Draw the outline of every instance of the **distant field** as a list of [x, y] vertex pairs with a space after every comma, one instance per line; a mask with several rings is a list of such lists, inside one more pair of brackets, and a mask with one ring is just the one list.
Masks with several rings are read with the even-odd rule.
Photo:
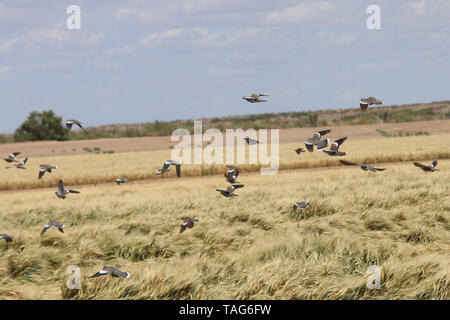
[[[67, 186], [113, 182], [118, 177], [127, 178], [131, 180], [160, 179], [175, 177], [174, 169], [162, 176], [155, 176], [156, 172], [162, 165], [165, 160], [171, 159], [171, 149], [154, 151], [107, 154], [96, 154], [35, 158], [29, 158], [26, 171], [13, 168], [1, 168], [0, 190], [15, 190], [56, 186], [59, 179], [63, 179]], [[341, 150], [347, 152], [345, 159], [361, 163], [376, 163], [421, 160], [450, 159], [450, 149], [443, 147], [450, 145], [450, 134], [436, 136], [428, 135], [371, 139], [354, 139], [350, 138], [341, 146]], [[292, 169], [326, 167], [340, 165], [338, 157], [331, 157], [322, 152], [304, 153], [297, 155], [293, 150], [299, 146], [304, 147], [304, 143], [286, 143], [279, 146], [280, 161], [279, 170]], [[199, 165], [187, 164], [182, 166], [182, 176], [200, 176], [218, 174], [223, 174], [226, 166], [219, 164], [209, 164]], [[52, 174], [45, 174], [41, 180], [37, 179], [40, 164], [47, 164], [59, 166]], [[261, 168], [261, 164], [244, 164], [239, 166], [247, 172], [256, 172]], [[235, 149], [235, 155], [242, 154], [248, 158], [249, 150], [247, 146]], [[340, 138], [340, 135], [330, 134], [330, 138]], [[224, 151], [224, 163], [226, 151]], [[5, 167], [10, 166], [5, 163]]]
[[[450, 299], [450, 240], [448, 236], [450, 229], [450, 160], [439, 161], [439, 172], [425, 173], [410, 164], [390, 165], [386, 171], [375, 174], [349, 167], [311, 171], [286, 171], [270, 177], [243, 173], [240, 179], [246, 186], [236, 192], [240, 196], [232, 199], [220, 196], [214, 189], [228, 185], [221, 176], [197, 178], [168, 179], [148, 184], [80, 186], [80, 194], [69, 195], [70, 200], [57, 200], [53, 190], [45, 189], [28, 192], [0, 192], [0, 233], [9, 233], [17, 238], [11, 244], [0, 241], [0, 298], [5, 299]], [[145, 154], [104, 155], [55, 159], [61, 162], [61, 170], [43, 181], [56, 181], [58, 175], [75, 183], [78, 175], [90, 176], [89, 168], [101, 159], [122, 170], [118, 175], [128, 172], [124, 162], [129, 163], [133, 172], [147, 174], [154, 161]], [[405, 157], [410, 157], [420, 150], [425, 154], [435, 147], [430, 137], [392, 138], [394, 144], [381, 149], [382, 142], [361, 140], [344, 144], [343, 149], [355, 154], [348, 158], [369, 157], [366, 150], [373, 150], [374, 155], [386, 153], [394, 155], [395, 146], [402, 145], [401, 149]], [[131, 273], [130, 279], [109, 278], [86, 279], [105, 265], [111, 265]], [[80, 291], [65, 289], [66, 269], [70, 264], [81, 267], [82, 283]], [[371, 264], [382, 267], [381, 290], [371, 290], [366, 288], [366, 271]], [[67, 225], [64, 235], [53, 229], [40, 238], [43, 225], [51, 218]], [[313, 206], [298, 217], [291, 217], [292, 202], [308, 200]], [[183, 215], [201, 219], [193, 228], [178, 234]], [[405, 146], [419, 145], [408, 154]], [[29, 179], [28, 172], [13, 172]], [[359, 151], [362, 143], [374, 143]], [[311, 154], [314, 164], [320, 154]]]
[[[28, 142], [18, 143], [0, 143], [0, 155], [5, 155], [12, 152], [21, 151], [23, 156], [36, 157], [47, 157], [94, 154], [98, 152], [102, 154], [109, 152], [119, 153], [143, 151], [166, 150], [177, 143], [171, 141], [169, 136], [162, 137], [146, 137], [84, 140], [76, 141], [72, 140], [59, 142], [55, 141]], [[382, 132], [393, 135], [397, 135], [401, 132], [405, 137], [406, 133], [417, 134], [419, 133], [433, 135], [450, 134], [450, 119], [446, 120], [441, 120], [395, 123], [382, 123], [362, 125], [351, 125], [316, 127], [306, 128], [296, 128], [280, 129], [280, 144], [297, 142], [301, 146], [305, 139], [311, 136], [314, 132], [328, 128], [332, 129], [331, 137], [340, 137], [347, 136], [353, 140], [364, 139], [383, 138]], [[185, 128], [183, 125], [179, 128]]]

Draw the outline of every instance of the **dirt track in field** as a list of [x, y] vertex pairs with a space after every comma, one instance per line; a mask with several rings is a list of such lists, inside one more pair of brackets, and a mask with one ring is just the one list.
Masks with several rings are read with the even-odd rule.
[[[111, 150], [116, 153], [161, 150], [169, 149], [169, 147], [177, 144], [177, 142], [171, 142], [169, 135], [165, 137], [151, 137], [129, 138], [68, 141], [59, 142], [57, 141], [47, 141], [0, 144], [0, 155], [4, 156], [12, 152], [21, 152], [20, 159], [26, 156], [31, 157], [62, 156], [67, 155], [90, 154], [83, 148], [100, 148], [101, 152]], [[379, 129], [391, 133], [406, 132], [415, 133], [420, 131], [429, 133], [431, 135], [450, 134], [450, 120], [436, 120], [430, 121], [399, 123], [388, 123], [364, 125], [342, 126], [331, 126], [316, 128], [302, 128], [280, 129], [280, 143], [287, 143], [298, 142], [301, 147], [304, 140], [318, 130], [330, 128], [332, 131], [327, 137], [331, 139], [335, 139], [346, 136], [352, 139], [363, 139], [378, 138], [382, 137], [380, 133], [375, 130]]]

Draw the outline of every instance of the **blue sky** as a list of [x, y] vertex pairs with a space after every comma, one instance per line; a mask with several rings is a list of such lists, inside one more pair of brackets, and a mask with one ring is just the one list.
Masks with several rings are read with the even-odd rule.
[[[52, 109], [61, 117], [79, 119], [87, 126], [104, 124], [145, 122], [157, 120], [193, 119], [226, 115], [357, 107], [360, 97], [375, 96], [384, 100], [386, 105], [444, 100], [449, 100], [450, 54], [450, 0], [297, 1], [289, 0], [173, 0], [116, 0], [60, 0], [56, 1], [0, 0], [0, 133], [13, 132], [32, 110]], [[381, 10], [381, 30], [368, 30], [366, 7], [377, 4]], [[68, 5], [78, 5], [81, 10], [81, 30], [67, 30]], [[242, 100], [241, 96], [253, 93], [269, 93], [269, 103], [250, 104]]]

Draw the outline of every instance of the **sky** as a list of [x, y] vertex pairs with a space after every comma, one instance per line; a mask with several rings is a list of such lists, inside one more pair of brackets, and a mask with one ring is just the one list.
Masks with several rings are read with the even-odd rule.
[[[376, 96], [388, 105], [449, 100], [450, 68], [450, 0], [369, 0], [328, 1], [260, 0], [60, 0], [56, 1], [0, 0], [0, 133], [12, 133], [26, 118], [29, 112], [52, 109], [64, 119], [78, 119], [88, 126], [119, 123], [136, 123], [160, 120], [194, 119], [230, 115], [358, 107], [360, 97]], [[380, 29], [369, 29], [366, 22], [372, 15], [367, 9], [371, 4], [380, 8]], [[74, 21], [66, 9], [73, 4], [80, 8], [80, 29], [68, 29], [67, 20]], [[241, 98], [252, 93], [270, 94], [267, 103], [250, 104]]]

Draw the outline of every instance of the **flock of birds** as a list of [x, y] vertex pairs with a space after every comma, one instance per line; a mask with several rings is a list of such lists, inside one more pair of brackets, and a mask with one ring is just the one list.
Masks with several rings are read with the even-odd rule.
[[[316, 151], [321, 151], [330, 156], [337, 156], [341, 157], [347, 154], [339, 150], [340, 146], [347, 140], [347, 137], [343, 137], [336, 140], [330, 144], [330, 139], [323, 137], [332, 131], [329, 129], [316, 132], [304, 142], [307, 151], [313, 152], [316, 145]], [[219, 188], [215, 190], [225, 197], [236, 197], [240, 195], [234, 193], [236, 189], [242, 188], [245, 186], [237, 181], [240, 173], [242, 169], [232, 165], [227, 165], [227, 170], [224, 174], [225, 180], [230, 184], [226, 189]], [[103, 269], [88, 278], [94, 278], [102, 276], [110, 275], [114, 277], [129, 278], [130, 274], [110, 266], [104, 266]], [[157, 171], [155, 175], [161, 175], [170, 171], [171, 166], [175, 167], [177, 177], [181, 177], [181, 163], [174, 160], [168, 160], [163, 163], [162, 168]], [[16, 163], [8, 168], [26, 169], [25, 164], [27, 163], [28, 157], [19, 162], [16, 158], [22, 152], [13, 152], [2, 159], [8, 163]], [[67, 195], [81, 193], [78, 191], [64, 188], [64, 182], [59, 179], [58, 188], [55, 193], [58, 198], [67, 199]], [[375, 172], [387, 170], [385, 168], [377, 168], [367, 164], [361, 164], [355, 163], [345, 160], [339, 160], [342, 164], [350, 166], [358, 166], [365, 171]], [[312, 205], [306, 201], [294, 202], [291, 210], [293, 215], [301, 213]], [[183, 233], [188, 228], [193, 228], [195, 223], [201, 220], [190, 217], [183, 217], [179, 233]], [[360, 100], [360, 107], [362, 112], [366, 112], [369, 105], [377, 104], [382, 104], [382, 101], [373, 97]], [[54, 220], [50, 220], [44, 227], [40, 234], [42, 236], [49, 228], [54, 228], [64, 234], [64, 225]], [[42, 179], [45, 173], [50, 173], [59, 167], [42, 163], [39, 170], [38, 179]], [[440, 171], [436, 169], [437, 163], [435, 159], [431, 164], [425, 165], [417, 162], [413, 162], [414, 165], [427, 172]], [[269, 95], [261, 94], [253, 94], [242, 98], [251, 103], [266, 102], [268, 101], [260, 99], [260, 97]], [[68, 130], [70, 130], [74, 124], [84, 130], [82, 123], [77, 120], [66, 120], [65, 123]], [[7, 234], [0, 234], [0, 240], [4, 240], [11, 243], [15, 238]], [[248, 145], [252, 145], [259, 144], [259, 140], [246, 137], [244, 139]], [[116, 178], [115, 181], [118, 185], [129, 182], [127, 178]], [[302, 148], [298, 148], [294, 150], [299, 155], [303, 152], [307, 152]]]

